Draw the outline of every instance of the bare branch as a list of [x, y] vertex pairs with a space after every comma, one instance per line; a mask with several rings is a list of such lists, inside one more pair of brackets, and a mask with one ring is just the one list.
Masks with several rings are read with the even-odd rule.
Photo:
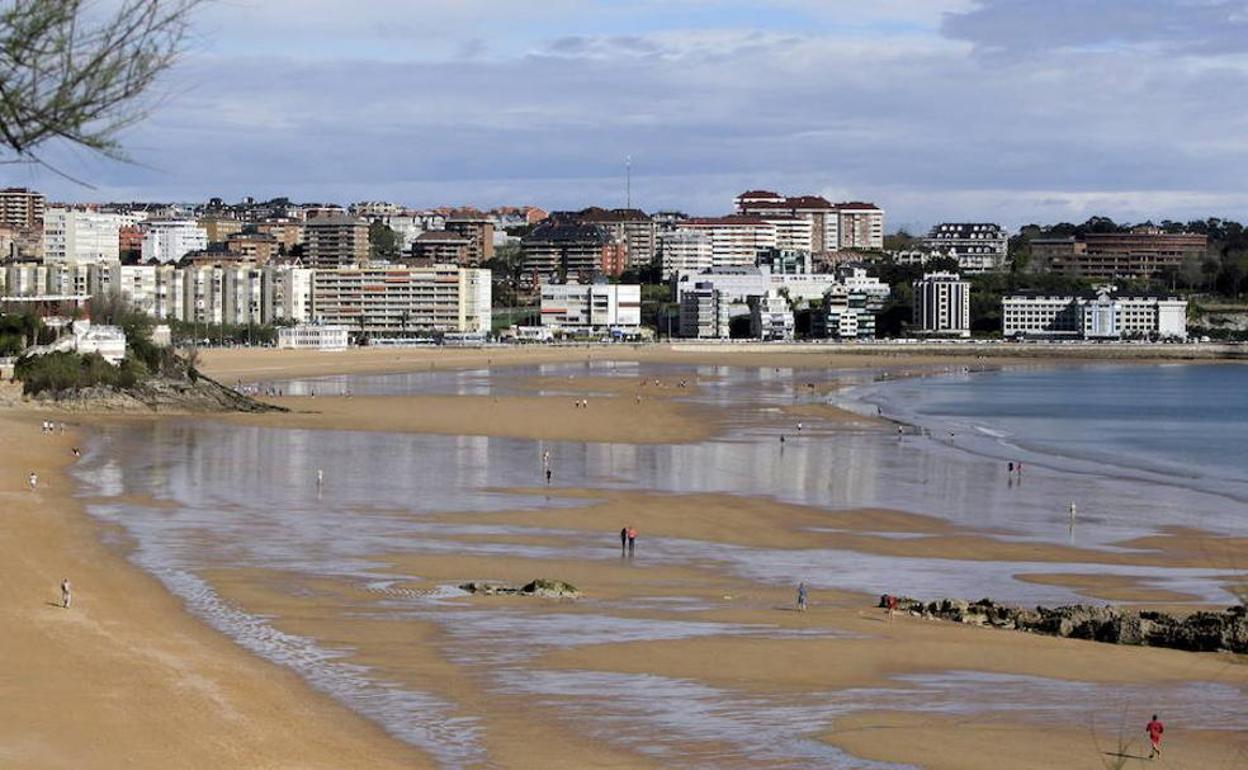
[[146, 116], [140, 100], [159, 76], [173, 65], [180, 53], [192, 11], [206, 0], [125, 0], [107, 17], [94, 21], [80, 0], [0, 0], [0, 148], [49, 167], [32, 152], [49, 139], [62, 139], [114, 158], [125, 159], [118, 141], [118, 132]]

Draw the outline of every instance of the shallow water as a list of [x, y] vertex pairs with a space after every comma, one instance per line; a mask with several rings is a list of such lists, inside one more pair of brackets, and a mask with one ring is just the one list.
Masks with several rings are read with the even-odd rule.
[[[700, 387], [679, 397], [738, 408], [741, 416], [722, 437], [687, 445], [613, 445], [498, 438], [266, 429], [187, 420], [102, 428], [76, 471], [94, 516], [119, 525], [133, 540], [131, 559], [160, 579], [196, 613], [252, 651], [281, 663], [450, 767], [489, 763], [477, 720], [437, 695], [398, 685], [344, 659], [344, 653], [280, 631], [269, 621], [223, 602], [203, 575], [217, 569], [254, 568], [295, 582], [329, 575], [358, 587], [369, 598], [355, 610], [362, 617], [436, 622], [453, 643], [443, 651], [455, 664], [474, 668], [487, 652], [483, 677], [501, 690], [560, 701], [575, 715], [579, 698], [597, 699], [588, 730], [670, 764], [731, 767], [730, 755], [746, 764], [785, 767], [872, 767], [810, 738], [829, 718], [906, 692], [905, 709], [1005, 709], [1005, 704], [964, 688], [967, 676], [901, 682], [898, 689], [834, 693], [808, 702], [780, 696], [744, 696], [689, 682], [619, 682], [603, 672], [537, 672], [528, 666], [536, 650], [616, 641], [789, 634], [775, 628], [683, 619], [676, 615], [706, 608], [678, 597], [649, 597], [630, 606], [668, 613], [653, 621], [624, 616], [625, 608], [589, 601], [568, 613], [470, 608], [455, 601], [455, 588], [410, 592], [378, 557], [400, 554], [512, 555], [542, 559], [612, 559], [619, 548], [614, 534], [431, 521], [431, 514], [582, 505], [581, 501], [534, 493], [498, 492], [539, 484], [542, 451], [550, 450], [556, 487], [757, 495], [829, 509], [879, 507], [931, 514], [1008, 539], [1118, 550], [1112, 543], [1177, 524], [1241, 533], [1247, 506], [1225, 490], [1123, 465], [1069, 469], [1056, 462], [1030, 462], [1024, 479], [1011, 478], [999, 460], [977, 447], [879, 430], [835, 430], [808, 419], [804, 431], [762, 425], [756, 416], [788, 404], [821, 402], [805, 385], [837, 378], [887, 402], [922, 400], [901, 395], [939, 378], [878, 387], [867, 374], [597, 363], [509, 369], [504, 376], [478, 371], [326, 378], [284, 384], [287, 392], [386, 394], [417, 392], [488, 394], [528, 392], [525, 376], [541, 376], [547, 393], [566, 376], [698, 377]], [[764, 582], [932, 597], [950, 595], [1049, 604], [1078, 600], [1072, 589], [1020, 582], [1015, 573], [1112, 573], [1215, 601], [1228, 600], [1216, 571], [887, 557], [832, 549], [792, 551], [724, 545], [672, 538], [647, 538], [638, 557], [645, 565], [708, 565]], [[1013, 680], [978, 689], [1000, 693], [1048, 689], [1053, 703], [1084, 695], [1033, 681]], [[639, 717], [643, 702], [628, 693], [663, 692], [662, 703]], [[516, 544], [503, 538], [517, 534], [548, 537], [544, 544]], [[1080, 518], [1072, 534], [1066, 505], [1079, 499]], [[676, 747], [691, 740], [707, 752], [682, 757]], [[1006, 433], [984, 434], [990, 450]], [[151, 506], [107, 498], [153, 499]], [[1190, 696], [1179, 688], [1171, 696], [1183, 704]], [[1210, 708], [1225, 710], [1221, 693]], [[986, 417], [984, 431], [999, 431]]]

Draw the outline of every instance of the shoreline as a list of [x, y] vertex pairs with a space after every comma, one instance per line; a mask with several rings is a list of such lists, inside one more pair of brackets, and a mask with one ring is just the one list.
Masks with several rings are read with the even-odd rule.
[[[6, 695], [0, 708], [0, 754], [8, 766], [122, 768], [137, 766], [367, 768], [431, 767], [421, 752], [386, 735], [379, 726], [322, 696], [292, 672], [250, 654], [194, 617], [158, 580], [105, 543], [114, 536], [82, 508], [70, 471], [71, 449], [92, 427], [82, 414], [0, 412], [0, 466], [11, 469], [0, 482], [0, 498], [6, 499], [6, 533], [0, 541], [0, 614], [6, 629], [0, 647], [11, 672], [0, 679]], [[40, 420], [50, 417], [74, 421], [63, 435], [40, 435]], [[75, 600], [69, 611], [56, 606], [60, 577], [69, 577]], [[26, 468], [39, 473], [38, 491], [26, 490]]]

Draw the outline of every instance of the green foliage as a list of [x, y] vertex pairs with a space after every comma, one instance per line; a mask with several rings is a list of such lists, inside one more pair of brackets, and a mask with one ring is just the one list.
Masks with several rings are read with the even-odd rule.
[[896, 233], [890, 234], [884, 236], [884, 249], [887, 251], [904, 251], [919, 248], [921, 243], [921, 238], [913, 235], [903, 228], [898, 230]]
[[276, 345], [279, 326], [290, 324], [259, 325], [253, 324], [208, 324], [171, 320], [167, 322], [170, 328], [173, 345], [179, 347], [204, 343], [242, 345]]
[[676, 332], [678, 324], [678, 308], [673, 299], [673, 291], [671, 285], [666, 283], [657, 284], [643, 284], [640, 289], [641, 295], [641, 319], [642, 325], [653, 328], [661, 335], [668, 335], [669, 325], [673, 336]]
[[370, 223], [368, 232], [370, 259], [379, 260], [393, 260], [398, 258], [400, 253], [400, 238], [396, 232], [378, 219]]
[[31, 313], [17, 314], [6, 314], [0, 313], [0, 357], [14, 356], [19, 355], [27, 346], [35, 341], [43, 327], [41, 319]]
[[119, 367], [110, 364], [99, 354], [82, 355], [70, 352], [55, 352], [40, 356], [30, 356], [19, 359], [15, 366], [15, 378], [22, 381], [24, 394], [33, 395], [48, 392], [57, 397], [74, 390], [97, 386], [126, 387], [131, 386], [141, 379], [141, 364], [135, 363]]

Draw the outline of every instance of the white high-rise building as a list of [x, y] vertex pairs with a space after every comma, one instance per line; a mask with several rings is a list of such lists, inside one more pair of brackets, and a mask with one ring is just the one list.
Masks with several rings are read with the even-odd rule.
[[759, 251], [776, 248], [777, 240], [777, 229], [775, 225], [759, 217], [744, 215], [732, 215], [723, 217], [705, 218], [690, 218], [680, 223], [677, 230], [701, 232], [710, 238], [712, 250], [712, 267], [754, 266]]
[[666, 280], [679, 273], [694, 273], [709, 269], [713, 266], [713, 249], [710, 235], [703, 231], [678, 229], [671, 231], [663, 232], [658, 235], [659, 248], [661, 256], [662, 276]]
[[571, 282], [564, 284], [540, 284], [541, 326], [572, 331], [603, 332], [618, 329], [636, 332], [641, 322], [640, 284], [612, 284], [602, 283], [584, 284]]
[[45, 210], [43, 219], [44, 261], [51, 263], [81, 263], [119, 260], [119, 231], [122, 226], [128, 224], [125, 217], [115, 214], [55, 207]]
[[383, 266], [379, 265], [314, 270], [313, 279], [314, 322], [348, 326], [354, 332], [381, 339], [413, 337], [438, 332], [488, 334], [491, 330], [491, 270], [437, 264], [430, 267]]
[[926, 274], [913, 284], [913, 319], [920, 332], [928, 335], [970, 337], [970, 283], [954, 273], [938, 272]]
[[176, 262], [189, 253], [206, 249], [208, 244], [207, 231], [192, 219], [190, 220], [149, 220], [142, 223], [144, 231], [141, 249], [141, 257], [144, 262], [171, 263]]

